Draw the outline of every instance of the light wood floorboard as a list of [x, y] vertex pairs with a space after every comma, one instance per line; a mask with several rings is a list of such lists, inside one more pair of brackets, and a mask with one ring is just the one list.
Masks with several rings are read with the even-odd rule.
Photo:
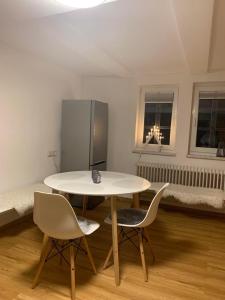
[[[152, 264], [152, 257], [146, 244], [145, 251], [149, 282], [144, 282], [139, 252], [128, 243], [123, 246], [119, 253], [120, 261], [121, 282], [119, 287], [115, 287], [113, 265], [102, 271], [102, 265], [109, 249], [111, 244], [111, 227], [103, 223], [104, 217], [110, 212], [109, 201], [91, 211], [87, 211], [87, 217], [99, 221], [102, 225], [99, 230], [87, 239], [95, 261], [96, 266], [100, 273], [94, 275], [87, 257], [79, 253], [76, 265], [76, 300], [107, 300], [111, 299], [126, 300], [142, 300], [161, 299], [165, 300], [188, 299], [211, 299], [216, 300], [225, 299], [225, 221], [221, 218], [191, 215], [183, 213], [160, 210], [157, 219], [148, 231], [156, 258], [155, 264]], [[0, 234], [0, 300], [70, 300], [70, 271], [68, 266], [59, 264], [59, 259], [55, 258], [46, 264], [41, 275], [39, 284], [33, 291], [31, 287], [39, 259], [43, 236], [31, 220], [27, 220], [22, 223], [12, 227], [4, 229]], [[128, 202], [121, 203], [126, 206]]]

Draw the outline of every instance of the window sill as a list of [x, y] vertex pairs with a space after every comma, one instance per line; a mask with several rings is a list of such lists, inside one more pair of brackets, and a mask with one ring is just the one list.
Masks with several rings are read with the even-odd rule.
[[133, 153], [142, 154], [154, 155], [163, 156], [174, 156], [172, 157], [176, 156], [176, 153], [172, 150], [163, 149], [159, 150], [153, 150], [140, 148], [136, 148], [132, 151]]
[[225, 161], [225, 157], [220, 157], [204, 154], [206, 155], [200, 154], [188, 154], [187, 157], [189, 158], [200, 159], [215, 160], [221, 161]]

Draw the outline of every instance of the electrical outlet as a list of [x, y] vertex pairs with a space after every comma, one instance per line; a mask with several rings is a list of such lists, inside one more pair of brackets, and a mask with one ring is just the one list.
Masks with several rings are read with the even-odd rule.
[[57, 153], [57, 151], [55, 150], [50, 151], [48, 153], [48, 157], [56, 157]]

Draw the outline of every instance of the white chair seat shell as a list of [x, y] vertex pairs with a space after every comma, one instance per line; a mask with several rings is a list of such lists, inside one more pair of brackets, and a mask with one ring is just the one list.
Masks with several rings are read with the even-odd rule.
[[34, 223], [38, 225], [39, 229], [49, 237], [57, 239], [70, 240], [82, 237], [86, 235], [89, 235], [99, 228], [100, 225], [96, 222], [82, 217], [77, 217], [75, 212], [67, 199], [63, 195], [57, 194], [45, 193], [39, 192], [35, 192], [34, 203], [34, 216], [33, 214]]
[[[56, 250], [56, 254], [65, 259], [63, 253], [68, 247], [70, 251], [70, 261], [71, 283], [71, 299], [75, 300], [75, 264], [76, 256], [73, 248], [79, 249], [81, 244], [77, 245], [74, 241], [75, 239], [79, 239], [83, 241], [85, 250], [95, 274], [97, 273], [93, 258], [86, 239], [85, 235], [89, 235], [99, 228], [100, 225], [96, 222], [82, 217], [77, 217], [75, 212], [68, 200], [63, 195], [57, 194], [38, 192], [34, 192], [34, 211], [33, 218], [34, 222], [44, 234], [43, 245], [37, 272], [33, 283], [32, 288], [35, 288], [44, 265], [51, 256], [52, 250]], [[67, 245], [63, 244], [63, 246], [58, 244], [57, 240], [68, 240]]]
[[[142, 209], [128, 208], [123, 208], [125, 209], [121, 209], [117, 210], [117, 220], [118, 226], [130, 227], [135, 226], [135, 227], [144, 220], [145, 216], [146, 216], [147, 210]], [[111, 219], [111, 215], [110, 215], [106, 217], [105, 222], [106, 223], [111, 225], [112, 221]]]
[[[143, 270], [144, 272], [144, 280], [146, 281], [148, 280], [148, 276], [145, 259], [144, 247], [143, 243], [145, 239], [149, 243], [150, 250], [153, 255], [154, 260], [154, 255], [151, 248], [149, 235], [146, 227], [153, 223], [156, 218], [159, 204], [161, 198], [164, 191], [169, 185], [167, 182], [158, 192], [154, 197], [150, 204], [148, 209], [146, 210], [139, 208], [129, 208], [121, 209], [117, 210], [117, 223], [120, 228], [121, 226], [120, 237], [120, 244], [128, 240], [137, 247], [134, 242], [130, 239], [137, 235], [139, 242], [139, 247]], [[103, 267], [106, 267], [113, 252], [113, 245], [109, 251]], [[112, 220], [110, 214], [105, 220], [106, 223], [111, 224]], [[133, 232], [133, 230], [127, 231], [127, 233], [124, 232], [123, 227], [135, 229]], [[135, 230], [135, 235], [133, 234]], [[130, 232], [132, 235], [131, 237]]]
[[[169, 185], [169, 183], [166, 183], [158, 192], [153, 199], [148, 209], [149, 210], [145, 210], [140, 208], [131, 208], [121, 209], [117, 210], [117, 218], [118, 226], [143, 228], [148, 226], [152, 223], [153, 223], [156, 217], [160, 200], [164, 191]], [[110, 224], [112, 223], [111, 218], [111, 216], [108, 216], [105, 220], [106, 223]]]

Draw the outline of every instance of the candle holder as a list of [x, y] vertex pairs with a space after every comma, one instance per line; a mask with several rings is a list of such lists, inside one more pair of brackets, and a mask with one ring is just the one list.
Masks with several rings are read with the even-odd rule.
[[148, 133], [147, 137], [146, 135], [146, 144], [147, 144], [154, 138], [156, 140], [157, 144], [161, 145], [162, 138], [163, 140], [164, 138], [161, 132], [160, 131], [160, 127], [155, 125], [150, 129], [150, 131]]

